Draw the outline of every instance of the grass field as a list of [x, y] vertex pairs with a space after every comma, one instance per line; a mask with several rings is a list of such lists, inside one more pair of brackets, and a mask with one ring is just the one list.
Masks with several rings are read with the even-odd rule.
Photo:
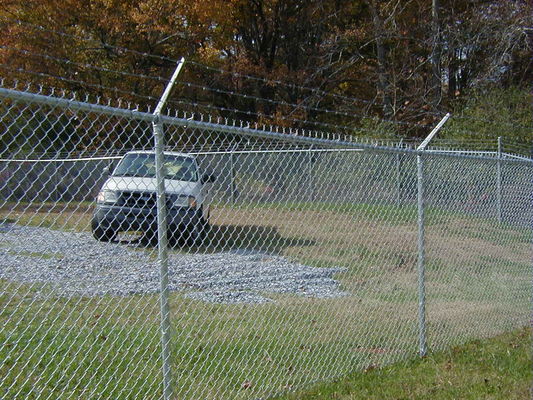
[[472, 341], [466, 344], [430, 355], [426, 358], [403, 362], [377, 369], [369, 369], [332, 382], [316, 385], [312, 388], [280, 397], [276, 400], [324, 400], [328, 399], [349, 400], [361, 399], [376, 400], [395, 400], [399, 399], [420, 400], [428, 399], [443, 400], [461, 399], [468, 400], [490, 399], [513, 400], [529, 399], [531, 395], [533, 377], [530, 329], [524, 329], [501, 335], [492, 339]]
[[[417, 311], [417, 245], [416, 212], [415, 208], [365, 204], [352, 206], [295, 204], [216, 206], [211, 215], [213, 226], [205, 245], [198, 248], [175, 248], [174, 252], [218, 252], [234, 249], [247, 249], [280, 255], [311, 266], [345, 268], [336, 278], [347, 295], [339, 298], [315, 299], [292, 295], [265, 293], [273, 301], [263, 304], [211, 304], [186, 298], [182, 292], [171, 293], [173, 387], [177, 399], [259, 398], [303, 387], [313, 382], [343, 377], [357, 370], [364, 370], [415, 357], [418, 350]], [[161, 394], [159, 343], [159, 299], [156, 295], [88, 298], [60, 298], [42, 288], [4, 281], [0, 285], [0, 344], [0, 380], [0, 398], [113, 399], [159, 398]], [[437, 350], [475, 338], [490, 337], [527, 324], [530, 316], [530, 288], [531, 236], [529, 230], [498, 224], [493, 221], [429, 209], [427, 229], [427, 298], [428, 340], [430, 350]], [[88, 230], [92, 204], [82, 204], [3, 207], [0, 217], [23, 225], [43, 226], [66, 231]], [[9, 243], [0, 243], [0, 250], [9, 251]], [[24, 254], [25, 257], [44, 257], [38, 254]], [[137, 249], [152, 253], [154, 248]]]

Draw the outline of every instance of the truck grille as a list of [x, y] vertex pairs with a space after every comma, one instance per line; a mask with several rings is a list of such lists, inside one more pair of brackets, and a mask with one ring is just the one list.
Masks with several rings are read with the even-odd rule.
[[157, 202], [156, 193], [152, 192], [122, 192], [119, 199], [119, 202], [122, 206], [131, 208], [156, 209]]
[[[154, 192], [133, 192], [125, 191], [120, 193], [119, 200], [119, 204], [124, 207], [131, 208], [136, 208], [156, 210], [157, 208], [157, 194]], [[171, 207], [176, 195], [166, 194], [167, 207]]]

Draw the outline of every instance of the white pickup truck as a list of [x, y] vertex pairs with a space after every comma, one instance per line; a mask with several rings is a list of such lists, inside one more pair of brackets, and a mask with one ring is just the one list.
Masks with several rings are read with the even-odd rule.
[[[125, 154], [111, 173], [98, 194], [92, 221], [92, 233], [96, 240], [103, 241], [113, 241], [119, 231], [142, 231], [155, 238], [157, 230], [157, 206], [155, 154], [153, 151], [133, 151]], [[209, 185], [214, 179], [209, 175], [202, 175], [198, 164], [194, 156], [183, 153], [164, 152], [165, 189], [167, 210], [168, 235], [170, 239], [184, 238], [189, 244], [199, 244], [208, 226], [209, 206], [206, 200]]]

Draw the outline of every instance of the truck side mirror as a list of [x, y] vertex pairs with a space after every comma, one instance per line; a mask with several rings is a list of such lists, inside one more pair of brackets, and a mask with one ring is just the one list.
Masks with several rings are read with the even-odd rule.
[[108, 176], [112, 174], [114, 167], [113, 169], [113, 164], [109, 164], [109, 165], [105, 167], [102, 169], [102, 173], [106, 176]]

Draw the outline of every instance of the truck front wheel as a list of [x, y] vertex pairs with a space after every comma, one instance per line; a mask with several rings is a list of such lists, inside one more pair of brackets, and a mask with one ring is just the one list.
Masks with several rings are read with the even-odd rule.
[[116, 232], [109, 227], [104, 227], [97, 221], [93, 220], [92, 223], [92, 233], [94, 238], [99, 241], [104, 242], [110, 242], [114, 240], [116, 236]]

